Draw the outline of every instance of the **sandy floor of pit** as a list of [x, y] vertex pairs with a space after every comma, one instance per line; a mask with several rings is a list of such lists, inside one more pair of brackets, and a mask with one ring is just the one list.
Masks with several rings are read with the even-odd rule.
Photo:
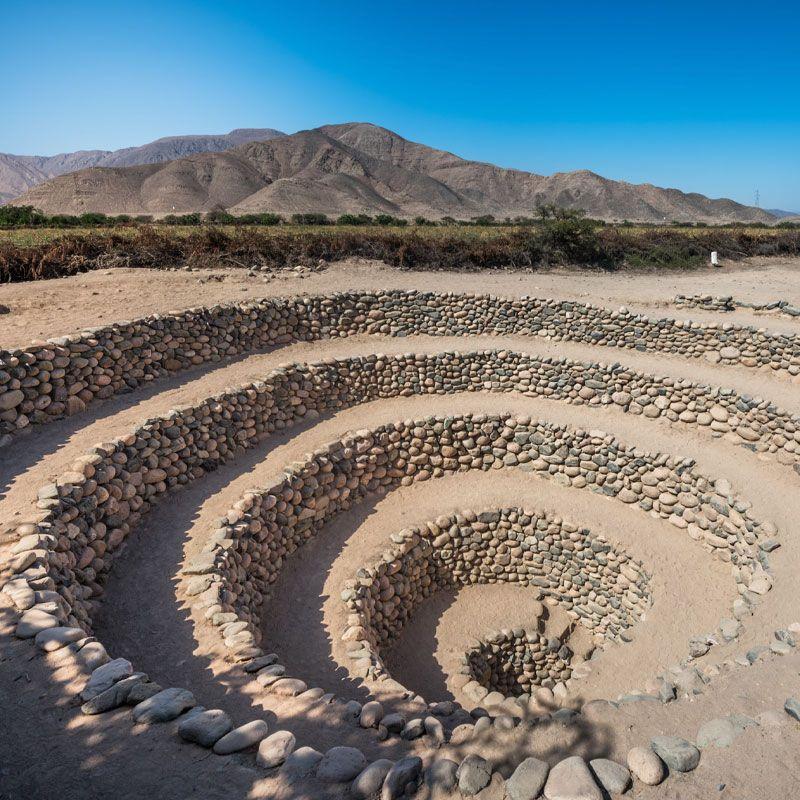
[[[211, 522], [248, 488], [261, 484], [286, 462], [349, 429], [440, 411], [513, 411], [581, 427], [597, 427], [649, 449], [691, 455], [705, 474], [728, 477], [736, 490], [753, 502], [757, 515], [777, 522], [783, 547], [773, 555], [777, 582], [736, 645], [711, 650], [712, 661], [769, 640], [772, 630], [800, 618], [800, 597], [795, 587], [800, 548], [795, 529], [800, 512], [799, 477], [788, 468], [690, 428], [599, 409], [515, 396], [469, 394], [457, 398], [431, 397], [384, 401], [339, 413], [278, 436], [162, 503], [144, 520], [114, 572], [97, 632], [114, 656], [126, 656], [159, 681], [192, 689], [203, 704], [224, 706], [240, 723], [259, 715], [321, 749], [346, 742], [361, 747], [369, 757], [402, 755], [408, 746], [381, 742], [325, 710], [259, 695], [221, 660], [215, 639], [191, 617], [177, 578], [181, 562], [202, 547]], [[707, 631], [733, 597], [731, 576], [677, 529], [604, 497], [505, 472], [437, 480], [396, 491], [341, 518], [289, 562], [275, 588], [264, 632], [293, 675], [337, 681], [341, 696], [364, 696], [364, 688], [350, 676], [335, 633], [341, 628], [340, 578], [384, 549], [391, 530], [445, 513], [438, 486], [454, 486], [444, 496], [453, 507], [518, 503], [520, 494], [607, 535], [645, 563], [653, 562], [657, 604], [636, 630], [633, 644], [607, 652], [585, 684], [587, 696], [611, 696], [634, 688], [652, 671], [673, 663], [688, 634]], [[170, 308], [260, 295], [394, 287], [567, 297], [682, 318], [731, 321], [793, 332], [799, 324], [741, 312], [721, 314], [673, 309], [666, 304], [677, 293], [729, 294], [756, 301], [800, 298], [799, 263], [759, 261], [720, 271], [658, 276], [555, 273], [528, 275], [434, 275], [401, 273], [373, 263], [347, 263], [306, 278], [275, 279], [266, 285], [239, 272], [226, 272], [224, 281], [198, 284], [198, 273], [119, 270], [58, 281], [0, 287], [0, 300], [13, 310], [0, 318], [0, 343], [8, 347], [98, 324]], [[171, 725], [149, 730], [131, 727], [125, 711], [94, 718], [82, 718], [71, 698], [81, 679], [69, 668], [51, 674], [27, 644], [8, 638], [9, 609], [0, 604], [0, 797], [185, 797], [196, 791], [207, 797], [314, 797], [320, 787], [290, 787], [264, 777], [249, 755], [220, 758], [179, 742]], [[277, 363], [359, 353], [482, 349], [495, 346], [591, 361], [619, 362], [647, 372], [694, 378], [770, 398], [796, 413], [800, 407], [798, 387], [767, 373], [622, 350], [513, 338], [382, 340], [360, 338], [300, 345], [204, 368], [93, 407], [85, 414], [44, 427], [0, 452], [0, 529], [35, 516], [35, 490], [64, 470], [85, 447], [123, 432], [145, 418], [261, 375]], [[530, 737], [480, 745], [501, 760], [531, 752], [552, 758], [565, 749], [623, 759], [626, 748], [662, 731], [694, 737], [703, 721], [730, 711], [752, 714], [781, 707], [788, 693], [798, 693], [799, 657], [792, 656], [716, 678], [702, 697], [664, 707], [638, 704], [587, 719], [577, 729], [558, 726]], [[800, 728], [786, 717], [779, 728], [750, 730], [729, 749], [705, 753], [699, 770], [652, 790], [640, 788], [632, 796], [646, 798], [787, 798], [800, 783]], [[438, 613], [434, 605], [424, 609], [394, 653], [420, 687], [436, 688], [438, 659], [456, 643], [437, 627]], [[433, 630], [440, 641], [416, 660], [414, 634]], [[480, 797], [501, 797], [493, 784]]]

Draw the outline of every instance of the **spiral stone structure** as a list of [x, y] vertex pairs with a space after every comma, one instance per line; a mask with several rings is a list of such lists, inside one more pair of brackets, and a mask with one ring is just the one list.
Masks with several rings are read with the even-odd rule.
[[[495, 797], [598, 798], [630, 791], [637, 797], [705, 796], [741, 768], [731, 755], [740, 741], [797, 741], [800, 600], [794, 582], [800, 557], [795, 527], [800, 505], [800, 330], [776, 332], [720, 321], [677, 320], [562, 299], [389, 290], [267, 298], [120, 322], [0, 354], [0, 449], [6, 486], [0, 509], [2, 616], [10, 665], [31, 661], [42, 716], [57, 708], [74, 743], [119, 769], [118, 795], [130, 798], [155, 785], [132, 775], [137, 756], [205, 786], [210, 796], [295, 797]], [[164, 796], [186, 796], [163, 775]], [[41, 781], [29, 774], [31, 796], [44, 796]], [[162, 755], [140, 753], [144, 735]], [[62, 787], [64, 796], [82, 796], [75, 784]]]

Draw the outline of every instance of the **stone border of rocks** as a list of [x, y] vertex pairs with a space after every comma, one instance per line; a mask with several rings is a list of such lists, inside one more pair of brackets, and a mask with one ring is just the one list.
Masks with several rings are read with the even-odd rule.
[[486, 295], [390, 291], [379, 293], [345, 293], [332, 295], [265, 299], [193, 309], [90, 329], [73, 335], [30, 344], [29, 348], [0, 351], [0, 444], [9, 444], [11, 435], [29, 426], [83, 411], [86, 405], [136, 388], [155, 379], [202, 364], [291, 342], [372, 333], [395, 336], [425, 335], [515, 334], [674, 354], [749, 367], [763, 367], [789, 375], [800, 375], [800, 337], [725, 323], [721, 325], [647, 317], [576, 302], [526, 297], [507, 299]]
[[[615, 640], [636, 622], [653, 601], [647, 587], [649, 577], [642, 566], [604, 538], [543, 511], [526, 508], [504, 508], [479, 511], [465, 510], [392, 535], [393, 547], [344, 584], [342, 598], [349, 611], [349, 626], [341, 638], [354, 646], [349, 655], [357, 676], [377, 680], [389, 676], [380, 651], [396, 639], [419, 604], [442, 588], [503, 581], [530, 587], [564, 607], [569, 617], [592, 632], [596, 646], [602, 646], [608, 637]], [[541, 669], [545, 661], [560, 664], [554, 680], [534, 683], [566, 692], [570, 675], [562, 675], [572, 654], [560, 656], [561, 642], [553, 648], [535, 631], [503, 634], [499, 631], [495, 641], [477, 644], [474, 655], [486, 657], [486, 646], [516, 649], [542, 657], [525, 659], [532, 669]], [[490, 691], [480, 685], [475, 687], [475, 703], [483, 701]], [[503, 697], [494, 704], [501, 705], [509, 698]]]
[[787, 318], [800, 318], [800, 307], [795, 306], [785, 300], [779, 300], [762, 303], [749, 302], [730, 296], [694, 295], [676, 295], [672, 301], [675, 306], [681, 308], [697, 308], [720, 312], [732, 312], [738, 308], [752, 310], [757, 313], [778, 315]]

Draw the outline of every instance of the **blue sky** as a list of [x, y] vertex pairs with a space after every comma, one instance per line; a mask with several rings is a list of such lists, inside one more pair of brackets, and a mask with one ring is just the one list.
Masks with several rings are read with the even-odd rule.
[[224, 132], [235, 127], [273, 127], [290, 132], [327, 123], [356, 120], [375, 122], [409, 138], [468, 157], [543, 173], [586, 168], [612, 178], [675, 187], [752, 204], [758, 188], [762, 206], [800, 210], [800, 6], [787, 0], [761, 6], [743, 2], [539, 2], [278, 2], [48, 2], [3, 4], [0, 13], [4, 35], [0, 58], [3, 78], [0, 152], [48, 154], [77, 149], [115, 149], [174, 134]]

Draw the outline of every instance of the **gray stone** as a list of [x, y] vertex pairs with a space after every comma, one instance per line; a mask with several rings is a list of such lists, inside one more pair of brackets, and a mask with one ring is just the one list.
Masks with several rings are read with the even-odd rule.
[[185, 711], [191, 708], [196, 704], [194, 696], [186, 689], [172, 687], [163, 690], [135, 706], [133, 710], [133, 718], [136, 723], [145, 724], [161, 723], [173, 720]]
[[664, 762], [670, 770], [681, 772], [689, 772], [696, 768], [700, 759], [700, 752], [695, 745], [682, 738], [675, 736], [656, 736], [651, 741], [652, 749]]
[[155, 682], [141, 681], [134, 684], [129, 690], [125, 701], [128, 706], [135, 706], [159, 693], [164, 688]]
[[630, 788], [632, 782], [630, 772], [628, 768], [609, 759], [599, 758], [590, 761], [590, 767], [595, 776], [597, 781], [608, 794], [613, 796], [623, 794]]
[[81, 694], [81, 698], [85, 701], [89, 700], [105, 691], [118, 681], [130, 677], [133, 673], [132, 663], [126, 659], [118, 658], [107, 662], [96, 668], [89, 677], [88, 681]]
[[509, 800], [533, 800], [538, 797], [546, 782], [549, 771], [549, 767], [547, 763], [536, 758], [530, 757], [520, 763], [512, 774], [506, 781], [506, 793]]
[[325, 782], [338, 783], [350, 781], [358, 775], [366, 766], [366, 759], [362, 752], [356, 748], [345, 746], [335, 746], [327, 751], [317, 767], [316, 774], [317, 778]]
[[218, 740], [213, 747], [214, 752], [219, 755], [226, 755], [244, 750], [261, 742], [268, 735], [268, 724], [263, 720], [257, 719], [244, 724], [232, 730]]
[[296, 737], [290, 731], [284, 730], [280, 730], [268, 736], [260, 742], [256, 759], [258, 765], [265, 768], [272, 768], [283, 764], [289, 755], [294, 751], [296, 743]]
[[190, 713], [178, 724], [178, 733], [183, 740], [195, 743], [203, 747], [210, 748], [223, 736], [233, 729], [233, 724], [230, 718], [222, 709], [212, 709], [194, 713]]
[[603, 800], [603, 795], [584, 759], [578, 756], [574, 756], [563, 760], [554, 766], [550, 771], [544, 789], [544, 796], [549, 800]]
[[272, 653], [261, 656], [254, 659], [245, 664], [243, 668], [245, 672], [249, 674], [256, 673], [266, 667], [276, 664], [278, 657], [276, 654]]
[[367, 766], [354, 780], [350, 788], [350, 795], [358, 800], [364, 800], [375, 797], [381, 789], [385, 778], [394, 763], [390, 760], [386, 759], [379, 759]]
[[785, 702], [784, 709], [788, 715], [800, 722], [800, 701], [792, 697], [790, 697]]
[[491, 779], [492, 769], [490, 764], [482, 757], [474, 753], [466, 756], [458, 767], [456, 775], [459, 789], [464, 796], [473, 796], [479, 792], [488, 785]]
[[380, 725], [386, 728], [388, 732], [398, 734], [404, 729], [406, 723], [404, 717], [398, 713], [390, 713], [382, 718], [380, 721]]
[[104, 691], [85, 702], [81, 707], [82, 714], [90, 715], [104, 713], [126, 704], [130, 693], [134, 686], [147, 680], [147, 676], [143, 673], [135, 673], [129, 677], [121, 679]]
[[416, 718], [411, 720], [406, 724], [401, 732], [401, 738], [409, 741], [419, 738], [425, 734], [425, 727], [424, 720], [420, 718]]
[[401, 759], [394, 764], [387, 774], [381, 793], [381, 800], [395, 800], [408, 793], [406, 788], [410, 785], [416, 786], [422, 774], [423, 766], [422, 760], [415, 756], [410, 756]]
[[458, 763], [449, 759], [443, 758], [434, 761], [432, 765], [427, 769], [425, 776], [426, 783], [432, 790], [435, 789], [440, 791], [449, 792], [453, 790], [457, 782], [457, 777]]

